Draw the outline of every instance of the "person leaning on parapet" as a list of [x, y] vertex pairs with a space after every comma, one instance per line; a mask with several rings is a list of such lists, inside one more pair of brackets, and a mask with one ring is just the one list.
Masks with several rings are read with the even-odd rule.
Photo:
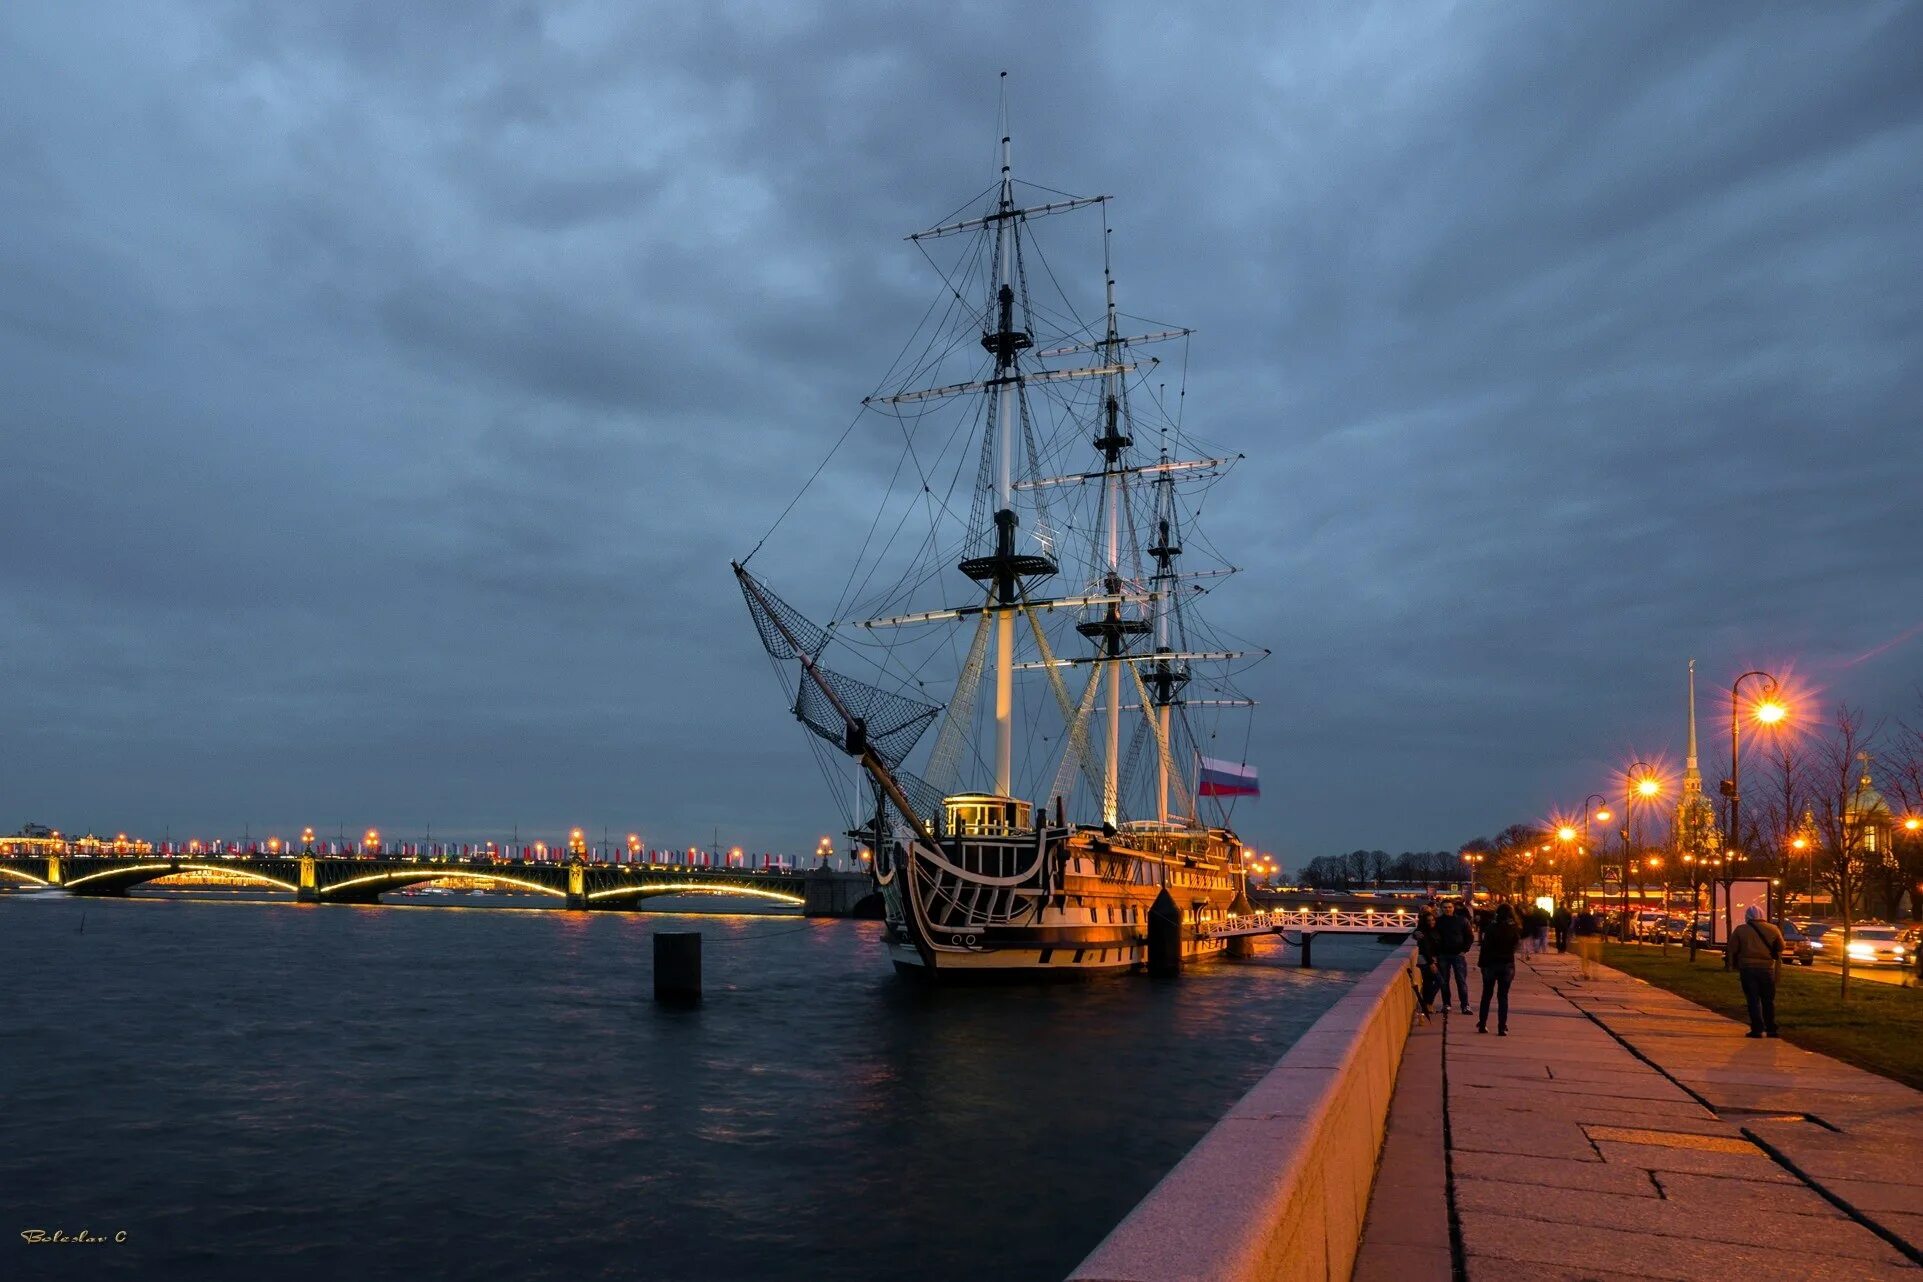
[[1473, 939], [1466, 906], [1458, 901], [1451, 905], [1451, 911], [1437, 922], [1438, 942], [1438, 956], [1441, 969], [1440, 988], [1443, 1009], [1446, 1015], [1451, 1007], [1450, 987], [1453, 978], [1462, 1014], [1470, 1014], [1467, 957]]
[[1577, 982], [1590, 981], [1595, 978], [1594, 966], [1599, 959], [1601, 946], [1602, 926], [1600, 919], [1586, 903], [1581, 910], [1573, 919], [1571, 928], [1573, 944], [1578, 956], [1580, 968]]
[[[1427, 906], [1420, 910], [1414, 936], [1417, 946], [1417, 964], [1422, 980], [1420, 995], [1421, 1012], [1425, 1017], [1431, 1014], [1433, 1003], [1440, 987], [1438, 974], [1441, 942], [1434, 911]], [[1444, 1004], [1446, 1010], [1447, 1000], [1445, 995]]]
[[1496, 908], [1489, 926], [1483, 935], [1477, 964], [1482, 976], [1478, 1033], [1486, 1033], [1492, 995], [1498, 998], [1498, 1034], [1506, 1037], [1510, 988], [1515, 974], [1515, 956], [1522, 937], [1518, 915], [1513, 905], [1504, 902]]
[[1780, 973], [1785, 940], [1781, 930], [1766, 919], [1760, 907], [1751, 904], [1746, 910], [1744, 923], [1732, 931], [1725, 957], [1725, 967], [1737, 970], [1746, 1003], [1751, 1027], [1747, 1037], [1779, 1037], [1775, 1013], [1775, 992]]

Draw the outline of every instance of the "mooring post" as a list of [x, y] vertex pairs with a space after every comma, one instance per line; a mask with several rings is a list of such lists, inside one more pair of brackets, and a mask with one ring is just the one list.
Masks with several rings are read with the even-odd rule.
[[[1255, 941], [1252, 936], [1238, 935], [1230, 937], [1227, 943], [1226, 952], [1229, 957], [1239, 959], [1251, 958], [1255, 952]], [[1253, 914], [1253, 907], [1246, 894], [1246, 886], [1239, 886], [1235, 898], [1230, 905], [1229, 912], [1232, 916], [1245, 917]]]
[[701, 1001], [701, 933], [692, 931], [656, 932], [653, 936], [654, 986], [656, 1002], [677, 1005], [694, 1005]]
[[1304, 931], [1301, 944], [1301, 954], [1299, 964], [1299, 968], [1312, 968], [1311, 947], [1314, 936], [1312, 932]]
[[1148, 933], [1149, 973], [1156, 977], [1174, 977], [1179, 975], [1182, 963], [1182, 945], [1183, 925], [1180, 910], [1164, 886], [1148, 912]]

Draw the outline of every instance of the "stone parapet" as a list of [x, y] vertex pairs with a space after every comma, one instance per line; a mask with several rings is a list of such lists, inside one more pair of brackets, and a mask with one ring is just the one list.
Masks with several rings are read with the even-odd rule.
[[1366, 976], [1316, 1023], [1071, 1274], [1071, 1282], [1156, 1282], [1350, 1278], [1385, 1131], [1388, 1108], [1417, 1000], [1408, 977], [1414, 947], [1406, 943]]

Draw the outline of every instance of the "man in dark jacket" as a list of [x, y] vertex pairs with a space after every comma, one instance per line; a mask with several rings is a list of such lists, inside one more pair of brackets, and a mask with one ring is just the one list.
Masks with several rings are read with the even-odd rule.
[[1453, 976], [1462, 1014], [1470, 1013], [1467, 956], [1473, 941], [1466, 906], [1459, 901], [1451, 906], [1451, 911], [1437, 923], [1441, 977], [1442, 1005], [1445, 1013], [1451, 1008], [1450, 985]]
[[1552, 921], [1554, 931], [1556, 948], [1559, 953], [1568, 953], [1574, 917], [1567, 903], [1563, 902], [1557, 905]]
[[1482, 976], [1478, 1033], [1485, 1033], [1492, 995], [1497, 998], [1499, 1026], [1498, 1035], [1507, 1036], [1508, 998], [1515, 971], [1515, 955], [1522, 936], [1517, 913], [1513, 906], [1505, 903], [1498, 906], [1482, 939], [1478, 962]]
[[1748, 1011], [1751, 1028], [1747, 1036], [1753, 1038], [1778, 1037], [1774, 1001], [1785, 941], [1781, 929], [1766, 920], [1760, 907], [1752, 905], [1745, 910], [1745, 923], [1731, 932], [1725, 959], [1726, 966], [1738, 972]]

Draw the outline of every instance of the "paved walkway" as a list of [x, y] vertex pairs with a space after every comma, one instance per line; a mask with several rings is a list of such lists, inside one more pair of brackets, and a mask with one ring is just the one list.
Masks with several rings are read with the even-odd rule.
[[[1406, 1282], [1445, 1277], [1419, 1207], [1443, 1199], [1452, 1215], [1456, 1258], [1468, 1279], [1672, 1279], [1682, 1282], [1770, 1282], [1774, 1279], [1923, 1280], [1923, 1093], [1776, 1040], [1747, 1040], [1743, 1026], [1606, 967], [1594, 983], [1577, 982], [1575, 959], [1551, 953], [1518, 965], [1508, 1037], [1477, 1035], [1473, 1017], [1451, 1016], [1439, 1035], [1411, 1037], [1355, 1276]], [[1442, 1154], [1412, 1119], [1439, 1112], [1445, 1121]]]

